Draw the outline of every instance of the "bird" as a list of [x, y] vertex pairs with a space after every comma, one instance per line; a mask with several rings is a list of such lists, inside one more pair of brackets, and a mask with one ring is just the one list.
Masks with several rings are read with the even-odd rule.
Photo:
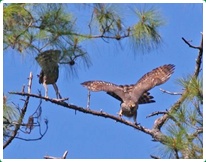
[[137, 124], [137, 119], [136, 121], [137, 115], [138, 105], [144, 103], [150, 103], [154, 102], [153, 98], [148, 91], [155, 87], [164, 83], [169, 80], [169, 79], [174, 72], [175, 66], [174, 64], [166, 64], [156, 68], [142, 76], [135, 84], [127, 85], [117, 85], [113, 83], [100, 80], [87, 81], [80, 84], [85, 87], [90, 91], [98, 92], [99, 91], [104, 91], [108, 94], [117, 99], [121, 101], [120, 108], [120, 110], [118, 114], [120, 117], [125, 116], [130, 118], [133, 117], [134, 123], [135, 124]]
[[45, 97], [48, 98], [48, 89], [47, 85], [52, 84], [54, 89], [56, 93], [56, 97], [61, 99], [62, 98], [59, 91], [56, 83], [58, 79], [59, 75], [59, 67], [58, 63], [61, 52], [60, 50], [54, 50], [50, 49], [52, 50], [48, 50], [41, 53], [35, 58], [36, 60], [40, 66], [41, 67], [41, 71], [39, 75], [38, 74], [39, 79], [39, 83], [44, 85], [45, 91]]

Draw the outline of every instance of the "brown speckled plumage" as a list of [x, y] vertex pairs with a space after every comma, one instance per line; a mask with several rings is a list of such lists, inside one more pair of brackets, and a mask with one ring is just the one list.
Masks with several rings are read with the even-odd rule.
[[119, 114], [121, 116], [123, 115], [129, 117], [133, 117], [136, 124], [136, 118], [137, 114], [138, 104], [150, 103], [155, 102], [152, 97], [148, 91], [154, 87], [164, 83], [169, 79], [171, 75], [174, 71], [175, 66], [172, 64], [167, 64], [154, 69], [151, 71], [147, 73], [138, 80], [136, 84], [126, 85], [118, 85], [108, 82], [97, 80], [93, 81], [89, 81], [81, 83], [81, 84], [89, 90], [94, 91], [104, 91], [108, 94], [117, 99], [121, 101], [121, 106]]

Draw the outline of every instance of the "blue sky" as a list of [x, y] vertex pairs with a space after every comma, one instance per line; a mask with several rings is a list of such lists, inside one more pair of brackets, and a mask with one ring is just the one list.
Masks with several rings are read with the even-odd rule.
[[[157, 116], [149, 118], [144, 118], [149, 114], [155, 111], [163, 111], [171, 106], [179, 97], [161, 93], [160, 88], [175, 92], [181, 92], [181, 88], [176, 82], [177, 79], [188, 74], [193, 73], [195, 65], [195, 61], [198, 51], [190, 48], [182, 41], [181, 36], [190, 41], [194, 45], [199, 45], [203, 28], [203, 21], [202, 4], [152, 4], [159, 9], [166, 21], [166, 25], [160, 28], [159, 31], [163, 39], [163, 43], [159, 49], [142, 55], [141, 51], [134, 51], [128, 47], [128, 41], [124, 40], [120, 43], [123, 48], [119, 48], [118, 43], [105, 43], [102, 39], [89, 41], [84, 44], [84, 48], [88, 51], [93, 64], [89, 69], [85, 69], [82, 65], [78, 71], [78, 77], [72, 77], [65, 74], [65, 69], [61, 68], [59, 78], [57, 84], [63, 97], [69, 97], [69, 102], [79, 106], [86, 107], [87, 97], [87, 90], [79, 84], [89, 80], [102, 80], [112, 82], [116, 84], [133, 84], [144, 74], [159, 66], [170, 63], [175, 65], [175, 71], [171, 78], [164, 84], [155, 88], [150, 91], [157, 103], [155, 103], [139, 106], [137, 121], [146, 127], [151, 128]], [[42, 122], [44, 117], [49, 120], [49, 130], [43, 139], [39, 141], [29, 142], [18, 140], [14, 140], [4, 151], [4, 158], [20, 158], [24, 159], [43, 158], [43, 156], [48, 155], [59, 157], [67, 150], [69, 151], [68, 158], [123, 158], [140, 159], [150, 158], [150, 155], [159, 155], [161, 149], [160, 145], [151, 141], [151, 137], [139, 131], [109, 119], [81, 113], [68, 109], [57, 106], [47, 102], [43, 102], [42, 107]], [[27, 78], [31, 70], [34, 76], [32, 89], [32, 93], [37, 93], [40, 89], [44, 95], [44, 90], [43, 86], [39, 84], [36, 75], [40, 72], [40, 68], [37, 63], [33, 60], [34, 57], [27, 54], [23, 57], [11, 49], [4, 52], [3, 59], [3, 91], [6, 95], [8, 91], [20, 91], [23, 84], [27, 85]], [[115, 115], [119, 110], [119, 102], [103, 92], [93, 92], [91, 95], [91, 109], [98, 110], [102, 109], [106, 112]], [[84, 29], [80, 24], [88, 21], [89, 18], [86, 10], [75, 6], [71, 6], [71, 10], [81, 18], [77, 23], [80, 31]], [[118, 9], [123, 8], [123, 13], [127, 24], [135, 23], [132, 13], [125, 9], [125, 4], [121, 4]], [[38, 106], [39, 100], [32, 98], [30, 101], [27, 117], [32, 113], [34, 109]], [[9, 100], [21, 105], [20, 96], [8, 95]], [[49, 84], [49, 97], [55, 97], [53, 87]], [[134, 7], [152, 6], [150, 4], [143, 5], [139, 4], [126, 4]], [[37, 137], [38, 130], [34, 130], [33, 134], [25, 137], [32, 138]]]

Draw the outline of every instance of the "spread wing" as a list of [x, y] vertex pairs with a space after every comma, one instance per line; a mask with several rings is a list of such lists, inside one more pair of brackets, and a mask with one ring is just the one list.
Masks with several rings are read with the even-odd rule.
[[175, 66], [172, 64], [167, 64], [154, 69], [146, 74], [136, 83], [132, 92], [132, 97], [135, 102], [137, 102], [142, 95], [143, 93], [148, 91], [154, 87], [160, 85], [164, 83], [169, 79], [171, 75], [174, 71]]
[[121, 86], [116, 85], [112, 83], [103, 81], [96, 80], [94, 81], [88, 81], [81, 83], [81, 84], [89, 90], [94, 91], [104, 91], [109, 93], [113, 93], [117, 95], [115, 96], [118, 96], [119, 99], [124, 100], [126, 93], [124, 93], [124, 88]]

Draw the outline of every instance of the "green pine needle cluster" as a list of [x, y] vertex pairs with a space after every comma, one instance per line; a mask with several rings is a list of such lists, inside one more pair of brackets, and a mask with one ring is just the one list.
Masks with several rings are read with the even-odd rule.
[[120, 38], [120, 36], [123, 26], [122, 21], [120, 15], [120, 13], [118, 13], [117, 8], [112, 4], [101, 4], [97, 3], [99, 4], [94, 4], [94, 19], [97, 23], [99, 27], [99, 29], [102, 34], [102, 35], [113, 36], [115, 35], [117, 40], [121, 39]]
[[203, 102], [203, 83], [202, 79], [197, 78], [192, 76], [187, 76], [187, 77], [179, 79], [178, 82], [182, 87], [187, 90], [187, 99], [192, 100], [195, 98], [197, 98], [202, 104]]
[[158, 28], [163, 25], [165, 24], [165, 23], [161, 15], [158, 11], [158, 10], [152, 8], [148, 10], [141, 10], [143, 11], [136, 9], [135, 11], [138, 21], [133, 27], [132, 30], [132, 39], [136, 45], [136, 46], [141, 47], [141, 48], [144, 52], [146, 50], [148, 51], [155, 48], [160, 44], [162, 39], [158, 31]]

